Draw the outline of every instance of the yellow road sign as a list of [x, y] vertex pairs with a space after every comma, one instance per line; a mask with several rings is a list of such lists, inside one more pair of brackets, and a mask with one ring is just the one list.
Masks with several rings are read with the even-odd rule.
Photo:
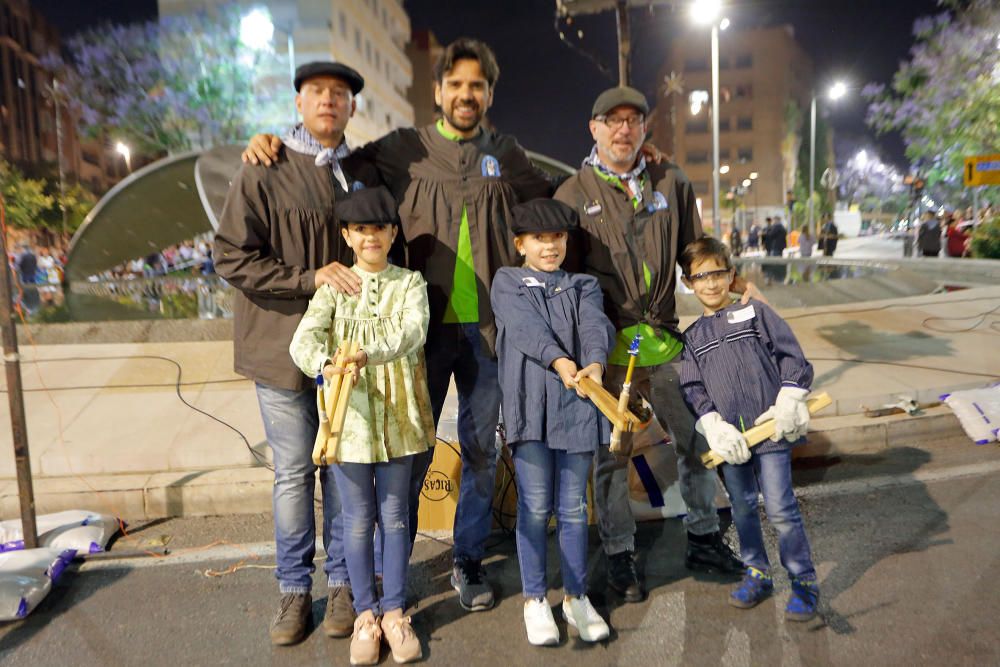
[[970, 187], [984, 185], [1000, 185], [1000, 154], [992, 154], [994, 155], [975, 156], [965, 158], [964, 179], [964, 183], [966, 187]]

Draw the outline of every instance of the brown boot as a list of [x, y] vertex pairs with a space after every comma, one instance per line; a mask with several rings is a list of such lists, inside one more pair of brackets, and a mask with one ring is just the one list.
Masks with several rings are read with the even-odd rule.
[[350, 636], [353, 632], [356, 615], [353, 605], [353, 596], [349, 586], [329, 587], [325, 614], [322, 624], [323, 632], [330, 637], [340, 638]]
[[350, 647], [350, 665], [374, 665], [378, 663], [380, 655], [382, 633], [378, 620], [370, 609], [358, 616], [354, 624], [354, 630]]
[[381, 626], [395, 662], [400, 663], [407, 663], [422, 659], [422, 647], [412, 627], [410, 617], [404, 617], [398, 614], [382, 617]]
[[310, 593], [290, 593], [282, 595], [279, 610], [270, 627], [270, 637], [273, 645], [291, 645], [302, 641], [305, 636], [311, 614], [312, 599]]

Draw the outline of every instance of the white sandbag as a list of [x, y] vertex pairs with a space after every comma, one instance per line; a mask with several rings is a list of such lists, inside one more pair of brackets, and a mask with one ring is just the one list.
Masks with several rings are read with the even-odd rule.
[[[103, 551], [111, 537], [118, 531], [119, 523], [115, 517], [83, 510], [68, 510], [61, 512], [41, 515], [36, 518], [39, 547], [48, 547], [61, 550], [71, 549], [80, 554], [94, 553]], [[22, 525], [20, 518], [0, 522], [0, 553], [24, 548]]]
[[51, 589], [52, 584], [76, 555], [73, 550], [62, 550], [51, 548], [38, 548], [0, 553], [0, 621], [14, 620], [24, 618], [44, 599]]
[[958, 418], [968, 436], [977, 444], [987, 444], [998, 440], [998, 432], [1000, 432], [1000, 382], [984, 388], [957, 391], [941, 396], [941, 400], [951, 408]]

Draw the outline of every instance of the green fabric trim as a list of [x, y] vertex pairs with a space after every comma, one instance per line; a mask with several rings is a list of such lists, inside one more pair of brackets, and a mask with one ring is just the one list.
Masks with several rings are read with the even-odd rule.
[[462, 140], [462, 137], [450, 131], [445, 127], [443, 119], [439, 119], [436, 124], [436, 128], [441, 135], [447, 139], [457, 142]]
[[669, 362], [679, 355], [683, 349], [683, 342], [668, 333], [664, 333], [658, 336], [653, 328], [645, 323], [640, 323], [617, 332], [615, 346], [608, 358], [608, 364], [627, 366], [629, 358], [627, 351], [637, 331], [641, 337], [636, 366], [643, 367], [658, 365]]
[[443, 323], [475, 323], [479, 321], [478, 291], [471, 242], [471, 237], [468, 220], [467, 207], [463, 206], [457, 249], [452, 292], [443, 319]]

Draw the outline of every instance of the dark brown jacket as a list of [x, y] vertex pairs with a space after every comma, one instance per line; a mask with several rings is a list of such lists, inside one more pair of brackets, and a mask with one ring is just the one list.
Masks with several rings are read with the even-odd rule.
[[495, 344], [496, 329], [490, 304], [491, 279], [498, 269], [518, 263], [507, 221], [511, 207], [523, 201], [551, 195], [551, 183], [533, 164], [513, 137], [485, 130], [471, 140], [453, 141], [441, 135], [433, 124], [419, 129], [400, 129], [356, 151], [345, 160], [345, 168], [356, 168], [362, 164], [375, 167], [382, 180], [392, 191], [398, 203], [406, 252], [406, 267], [422, 273], [427, 282], [431, 318], [428, 339], [433, 341], [435, 328], [440, 326], [452, 291], [462, 210], [466, 206], [478, 290], [479, 324], [484, 343], [491, 352]]
[[234, 301], [234, 331], [235, 371], [251, 380], [283, 389], [302, 390], [313, 384], [293, 363], [288, 349], [295, 330], [315, 290], [315, 270], [331, 262], [353, 263], [353, 253], [344, 241], [334, 214], [334, 199], [345, 194], [328, 166], [316, 167], [314, 157], [283, 148], [282, 158], [272, 167], [243, 165], [232, 181], [215, 239], [214, 256], [217, 273], [237, 289]]
[[[685, 246], [704, 235], [691, 184], [678, 166], [664, 163], [660, 165], [650, 164], [646, 171], [641, 208], [635, 210], [629, 195], [597, 175], [591, 166], [585, 166], [559, 187], [554, 197], [576, 208], [580, 216], [581, 228], [571, 241], [566, 267], [568, 271], [584, 272], [597, 277], [604, 294], [605, 311], [618, 331], [641, 322], [678, 334], [678, 320], [675, 310], [676, 264], [679, 253]], [[649, 290], [645, 283], [643, 262], [651, 273]]]

